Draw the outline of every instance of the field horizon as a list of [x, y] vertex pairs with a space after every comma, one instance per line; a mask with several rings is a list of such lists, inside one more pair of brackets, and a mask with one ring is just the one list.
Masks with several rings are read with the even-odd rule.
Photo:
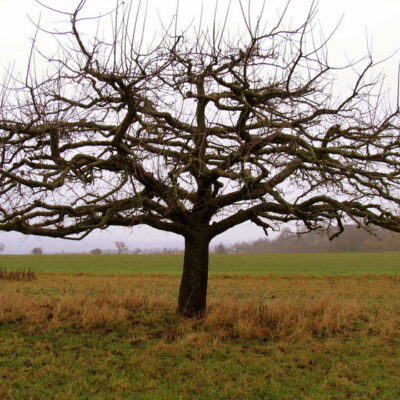
[[[217, 274], [244, 274], [253, 275], [276, 274], [313, 274], [317, 275], [370, 274], [400, 274], [400, 252], [371, 252], [369, 253], [304, 253], [282, 254], [284, 253], [210, 255], [210, 275]], [[184, 255], [157, 254], [153, 255], [105, 255], [77, 254], [52, 255], [0, 255], [0, 268], [11, 269], [31, 269], [38, 272], [73, 273], [130, 274], [181, 274]]]

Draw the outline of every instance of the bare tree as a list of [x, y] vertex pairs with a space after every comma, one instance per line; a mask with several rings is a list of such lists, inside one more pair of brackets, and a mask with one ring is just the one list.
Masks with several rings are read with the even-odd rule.
[[115, 244], [117, 248], [118, 252], [118, 254], [127, 254], [128, 252], [128, 248], [126, 244], [124, 242], [120, 241], [116, 241]]
[[3, 253], [5, 249], [6, 246], [2, 243], [0, 243], [0, 253]]
[[145, 49], [136, 18], [129, 20], [129, 10], [115, 13], [113, 37], [108, 41], [99, 37], [88, 39], [80, 32], [82, 3], [70, 16], [71, 30], [54, 35], [59, 42], [58, 54], [46, 58], [50, 69], [44, 78], [36, 75], [32, 56], [25, 82], [10, 79], [1, 101], [0, 128], [0, 179], [1, 185], [0, 230], [80, 240], [94, 230], [114, 226], [131, 227], [142, 224], [183, 235], [185, 242], [183, 273], [179, 292], [178, 313], [187, 316], [202, 315], [206, 306], [209, 241], [223, 232], [246, 221], [251, 221], [268, 231], [288, 222], [297, 223], [307, 230], [330, 229], [333, 237], [342, 232], [344, 224], [351, 221], [360, 226], [375, 225], [400, 232], [400, 175], [399, 100], [384, 108], [379, 77], [373, 78], [374, 64], [369, 57], [348, 67], [357, 75], [349, 91], [336, 96], [334, 71], [327, 62], [326, 43], [318, 43], [312, 33], [313, 7], [302, 25], [291, 29], [284, 26], [284, 14], [276, 26], [263, 30], [262, 16], [253, 22], [244, 17], [245, 33], [232, 39], [225, 35], [225, 26], [217, 23], [208, 31], [198, 27], [196, 36], [166, 28], [163, 37]]

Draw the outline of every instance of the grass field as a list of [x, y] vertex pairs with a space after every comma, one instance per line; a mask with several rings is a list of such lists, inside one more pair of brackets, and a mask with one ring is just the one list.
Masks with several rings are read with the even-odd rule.
[[[400, 274], [400, 253], [318, 253], [316, 254], [254, 254], [232, 255], [210, 255], [210, 274], [308, 274], [325, 275], [348, 274]], [[31, 268], [35, 271], [65, 273], [83, 273], [130, 274], [135, 273], [180, 274], [182, 269], [183, 256], [179, 255], [44, 255], [40, 256], [24, 255], [0, 255], [0, 267], [11, 269], [26, 268]]]
[[155, 399], [244, 400], [400, 400], [400, 299], [399, 254], [358, 254], [236, 256], [213, 256], [209, 288], [209, 305], [206, 317], [200, 320], [182, 319], [175, 314], [181, 257], [174, 256], [0, 256], [3, 267], [29, 267], [39, 271], [36, 281], [0, 281], [0, 400], [151, 400]]

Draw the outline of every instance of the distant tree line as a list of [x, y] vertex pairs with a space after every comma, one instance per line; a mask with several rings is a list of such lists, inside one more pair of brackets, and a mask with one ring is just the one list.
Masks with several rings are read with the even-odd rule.
[[327, 252], [371, 252], [400, 251], [400, 234], [391, 232], [380, 228], [375, 229], [372, 233], [354, 226], [347, 226], [344, 232], [338, 237], [333, 240], [329, 240], [327, 234], [312, 232], [307, 234], [297, 235], [285, 229], [278, 237], [274, 239], [264, 238], [253, 241], [239, 242], [231, 246], [218, 245], [215, 249], [215, 253], [219, 254], [228, 253], [304, 253]]
[[92, 255], [111, 254], [182, 254], [183, 250], [176, 247], [172, 248], [168, 247], [160, 248], [146, 248], [142, 249], [137, 247], [133, 249], [129, 249], [125, 242], [119, 241], [115, 242], [116, 249], [105, 249], [95, 248], [89, 251]]

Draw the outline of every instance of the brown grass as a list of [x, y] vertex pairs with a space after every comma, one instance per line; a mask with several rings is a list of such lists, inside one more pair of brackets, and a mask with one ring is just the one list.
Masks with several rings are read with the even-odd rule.
[[13, 271], [2, 268], [0, 268], [0, 280], [13, 281], [29, 281], [36, 280], [37, 278], [37, 273], [30, 269], [25, 269], [17, 270]]
[[[321, 277], [317, 278], [279, 277], [212, 277], [210, 288], [210, 303], [205, 318], [199, 321], [184, 320], [175, 316], [175, 306], [178, 278], [162, 276], [129, 276], [61, 275], [43, 274], [40, 280], [31, 282], [13, 281], [3, 282], [0, 288], [0, 323], [27, 323], [42, 329], [65, 327], [87, 330], [100, 329], [114, 329], [121, 325], [130, 331], [141, 330], [142, 334], [158, 337], [166, 344], [175, 342], [184, 343], [208, 342], [207, 346], [223, 338], [234, 338], [276, 340], [283, 338], [302, 340], [312, 337], [347, 336], [357, 333], [395, 337], [400, 334], [400, 300], [398, 294], [399, 285], [390, 277]], [[156, 331], [148, 332], [146, 326], [157, 326]]]
[[106, 328], [112, 328], [122, 322], [129, 320], [135, 312], [143, 309], [160, 311], [166, 307], [166, 299], [160, 296], [154, 296], [146, 297], [142, 291], [132, 290], [122, 294], [116, 295], [91, 297], [79, 295], [69, 295], [56, 299], [49, 297], [33, 300], [22, 294], [15, 291], [11, 291], [0, 293], [0, 322], [29, 322], [35, 324], [44, 324], [49, 327], [71, 326], [85, 329]]
[[320, 297], [309, 299], [290, 298], [281, 300], [264, 301], [250, 300], [239, 302], [229, 298], [212, 304], [204, 322], [206, 327], [218, 330], [229, 336], [236, 336], [244, 338], [268, 338], [275, 339], [283, 337], [302, 338], [313, 336], [329, 335], [342, 333], [359, 321], [366, 320], [367, 311], [360, 300], [341, 298], [340, 293], [328, 292]]

